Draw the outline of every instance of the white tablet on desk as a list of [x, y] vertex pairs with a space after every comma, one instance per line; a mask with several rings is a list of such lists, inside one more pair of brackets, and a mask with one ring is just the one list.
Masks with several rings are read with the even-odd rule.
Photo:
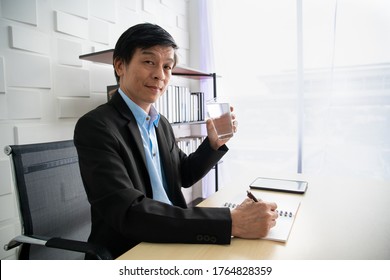
[[298, 193], [302, 194], [306, 192], [308, 185], [308, 181], [293, 180], [270, 178], [258, 177], [250, 184], [250, 188], [255, 189], [268, 190], [286, 192], [294, 193]]

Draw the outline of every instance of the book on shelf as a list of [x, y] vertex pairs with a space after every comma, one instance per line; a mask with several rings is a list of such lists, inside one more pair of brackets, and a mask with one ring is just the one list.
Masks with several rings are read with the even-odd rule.
[[203, 141], [205, 137], [203, 136], [189, 136], [187, 137], [181, 137], [176, 140], [177, 142], [178, 147], [185, 153], [188, 155], [196, 151], [196, 150], [200, 145]]
[[191, 105], [193, 113], [192, 114], [192, 121], [204, 121], [205, 119], [205, 102], [204, 93], [202, 92], [192, 92], [191, 95]]

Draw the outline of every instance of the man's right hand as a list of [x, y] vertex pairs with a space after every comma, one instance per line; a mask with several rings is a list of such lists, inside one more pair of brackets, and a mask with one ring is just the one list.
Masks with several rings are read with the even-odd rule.
[[276, 203], [261, 201], [255, 202], [247, 197], [241, 204], [231, 211], [232, 223], [232, 235], [236, 237], [252, 239], [262, 238], [266, 236], [271, 228], [276, 225], [276, 220], [278, 217], [278, 213], [275, 211], [277, 207]]

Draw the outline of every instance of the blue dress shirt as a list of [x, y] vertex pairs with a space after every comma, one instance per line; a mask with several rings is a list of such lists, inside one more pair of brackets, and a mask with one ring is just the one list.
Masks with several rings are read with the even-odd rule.
[[166, 186], [164, 175], [162, 171], [156, 134], [155, 127], [158, 127], [160, 115], [152, 105], [148, 115], [143, 109], [136, 104], [119, 88], [118, 91], [135, 117], [139, 129], [141, 134], [146, 159], [147, 167], [153, 191], [153, 199], [166, 203], [172, 204], [167, 195], [164, 186]]

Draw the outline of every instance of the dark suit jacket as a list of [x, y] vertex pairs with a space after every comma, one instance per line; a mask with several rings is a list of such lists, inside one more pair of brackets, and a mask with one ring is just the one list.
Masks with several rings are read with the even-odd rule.
[[102, 105], [81, 117], [76, 125], [74, 137], [74, 142], [78, 152], [81, 173], [87, 195], [91, 206], [92, 226], [89, 242], [104, 245], [112, 253], [113, 257], [117, 257], [142, 241], [150, 242], [189, 243], [205, 243], [228, 244], [231, 239], [231, 220], [230, 211], [226, 208], [187, 208], [184, 198], [181, 191], [181, 187], [190, 187], [205, 175], [227, 151], [226, 145], [216, 151], [212, 149], [207, 138], [195, 152], [188, 156], [179, 149], [175, 142], [175, 138], [172, 128], [166, 118], [161, 116], [156, 132], [158, 140], [161, 161], [168, 187], [167, 193], [174, 206], [168, 205], [154, 200], [150, 180], [146, 166], [146, 161], [140, 133], [135, 118], [120, 95], [116, 93], [108, 103]]

